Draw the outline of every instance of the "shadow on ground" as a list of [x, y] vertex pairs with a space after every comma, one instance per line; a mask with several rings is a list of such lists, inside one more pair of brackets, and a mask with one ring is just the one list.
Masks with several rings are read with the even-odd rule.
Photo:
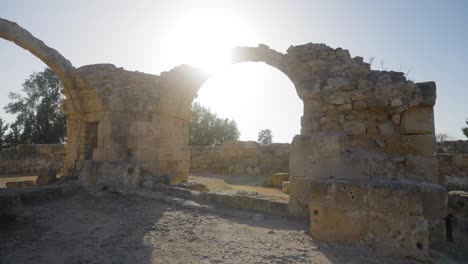
[[206, 210], [201, 207], [188, 208], [161, 202], [157, 200], [134, 195], [123, 195], [107, 192], [99, 192], [94, 196], [81, 191], [72, 196], [51, 201], [32, 203], [26, 206], [31, 213], [23, 219], [4, 219], [0, 228], [0, 263], [140, 263], [144, 264], [155, 263], [398, 263], [396, 260], [375, 255], [367, 249], [337, 246], [312, 240], [307, 233], [308, 225], [307, 221], [223, 208]]

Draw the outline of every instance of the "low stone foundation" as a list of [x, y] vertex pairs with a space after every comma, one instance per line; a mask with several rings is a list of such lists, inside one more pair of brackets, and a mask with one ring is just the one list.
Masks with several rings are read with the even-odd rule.
[[447, 196], [445, 190], [440, 185], [427, 183], [392, 181], [347, 180], [327, 179], [310, 182], [310, 201], [309, 205], [310, 211], [311, 233], [314, 238], [325, 241], [354, 244], [355, 243], [364, 243], [383, 254], [404, 257], [409, 257], [420, 260], [429, 260], [429, 245], [430, 237], [429, 224], [432, 220], [445, 217]]
[[35, 145], [18, 145], [15, 147], [0, 150], [0, 174], [15, 174], [38, 173], [43, 169], [54, 168], [59, 171], [63, 168], [65, 152], [63, 144], [39, 144]]
[[438, 159], [438, 170], [439, 180], [440, 184], [444, 186], [448, 190], [459, 190], [468, 191], [468, 141], [457, 140], [459, 141], [449, 141], [438, 143], [437, 157]]
[[141, 185], [141, 179], [139, 166], [136, 162], [128, 161], [84, 161], [82, 170], [81, 171], [79, 177], [80, 184], [89, 190], [99, 190], [103, 189], [112, 190], [120, 190], [124, 191], [130, 189], [135, 189]]
[[290, 144], [275, 143], [266, 146], [262, 146], [255, 142], [251, 141], [229, 141], [220, 146], [213, 146], [206, 147], [194, 146], [190, 147], [191, 154], [190, 167], [191, 171], [198, 170], [213, 172], [222, 174], [253, 175], [272, 175], [279, 172], [288, 172], [289, 168], [289, 150]]

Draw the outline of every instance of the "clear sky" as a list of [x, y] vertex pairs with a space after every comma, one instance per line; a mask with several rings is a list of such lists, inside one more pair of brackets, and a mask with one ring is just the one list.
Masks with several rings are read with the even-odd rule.
[[[239, 126], [242, 140], [255, 140], [259, 129], [272, 128], [275, 142], [288, 142], [298, 133], [302, 106], [289, 79], [274, 68], [260, 63], [247, 63], [231, 66], [223, 65], [229, 48], [236, 45], [253, 46], [263, 43], [283, 53], [289, 46], [313, 42], [348, 49], [352, 56], [362, 56], [368, 61], [370, 57], [375, 57], [373, 68], [380, 69], [382, 60], [384, 69], [408, 72], [410, 79], [418, 82], [432, 80], [437, 81], [436, 131], [458, 138], [464, 138], [460, 130], [468, 116], [468, 44], [468, 0], [437, 1], [425, 0], [379, 1], [367, 0], [347, 1], [293, 1], [258, 0], [240, 1], [177, 1], [83, 0], [79, 1], [49, 0], [0, 0], [0, 17], [15, 21], [62, 54], [77, 67], [88, 64], [101, 63], [111, 63], [127, 69], [156, 74], [183, 63], [204, 67], [213, 70], [214, 76], [201, 88], [198, 100], [221, 116], [235, 119]], [[0, 106], [4, 106], [9, 100], [6, 95], [11, 91], [20, 91], [22, 82], [33, 72], [41, 71], [45, 65], [26, 51], [0, 38]], [[1, 109], [0, 116], [12, 120]]]

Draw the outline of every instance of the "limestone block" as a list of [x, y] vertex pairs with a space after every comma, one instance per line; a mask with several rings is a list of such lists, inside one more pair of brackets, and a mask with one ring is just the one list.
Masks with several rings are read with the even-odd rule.
[[451, 214], [457, 215], [463, 218], [467, 218], [468, 220], [468, 192], [460, 191], [450, 191], [448, 194], [448, 208]]
[[402, 116], [401, 121], [401, 133], [409, 135], [411, 134], [415, 135], [430, 134], [435, 134], [434, 125], [434, 115], [432, 107], [414, 107], [416, 108], [411, 108], [405, 111]]
[[97, 148], [93, 150], [93, 160], [107, 160], [107, 149], [103, 148]]
[[127, 139], [127, 145], [129, 149], [154, 149], [158, 146], [159, 138], [154, 136], [128, 136]]
[[150, 136], [154, 136], [155, 134], [155, 132], [153, 122], [137, 121], [135, 121], [131, 123], [129, 131], [129, 135], [132, 136], [138, 137], [139, 136], [143, 137]]
[[419, 83], [416, 83], [416, 94], [420, 101], [420, 105], [423, 106], [427, 106], [431, 107], [435, 105], [436, 97], [436, 86], [435, 82], [423, 82]]
[[307, 169], [316, 157], [339, 157], [341, 154], [342, 146], [341, 137], [336, 135], [322, 134], [313, 134], [309, 135], [296, 135], [292, 141], [289, 157], [289, 172], [291, 177], [302, 176], [306, 176]]
[[330, 202], [338, 207], [351, 210], [367, 211], [368, 205], [368, 187], [366, 182], [358, 182], [351, 184], [347, 181], [333, 181], [331, 190], [333, 192], [329, 192]]
[[354, 103], [354, 109], [358, 110], [362, 110], [367, 108], [367, 103], [363, 101], [358, 101]]
[[349, 111], [353, 109], [353, 105], [351, 104], [344, 104], [339, 106], [338, 105], [337, 110], [340, 112], [345, 111]]
[[438, 183], [438, 163], [436, 157], [430, 157], [412, 156], [408, 157], [405, 163], [405, 170], [407, 174], [407, 178], [411, 180], [424, 181], [429, 182]]
[[[326, 180], [311, 181], [309, 185], [310, 197], [309, 209], [312, 238], [333, 242], [353, 244], [362, 242], [369, 245], [382, 254], [403, 257], [408, 257], [420, 260], [428, 260], [429, 231], [428, 222], [424, 219], [437, 211], [443, 211], [443, 199], [439, 194], [441, 188], [434, 184], [420, 184], [416, 182], [349, 180], [326, 179]], [[427, 205], [431, 203], [430, 199], [437, 200], [438, 208], [431, 212], [423, 213]]]
[[452, 165], [461, 170], [463, 170], [468, 171], [468, 153], [466, 154], [455, 155], [451, 156], [453, 157]]
[[272, 178], [271, 180], [271, 184], [275, 187], [282, 187], [283, 182], [288, 180], [289, 178], [289, 174], [287, 173], [275, 173]]
[[384, 182], [375, 182], [369, 186], [368, 194], [369, 208], [372, 212], [378, 212], [388, 214], [394, 214], [398, 215], [402, 213], [403, 191], [402, 186], [399, 186], [398, 183]]
[[344, 97], [335, 97], [331, 98], [326, 102], [330, 104], [341, 105], [345, 104], [346, 102]]
[[128, 151], [127, 149], [119, 148], [107, 148], [107, 159], [105, 160], [116, 161], [122, 161], [127, 159], [128, 157]]
[[356, 101], [360, 101], [369, 99], [370, 97], [369, 95], [362, 93], [356, 93], [352, 95], [351, 96], [351, 100]]
[[395, 125], [399, 125], [400, 124], [401, 116], [400, 114], [396, 114], [392, 115], [392, 120]]
[[379, 131], [378, 130], [376, 125], [368, 125], [368, 128], [366, 129], [366, 133], [370, 135], [374, 135], [378, 134]]
[[382, 123], [378, 125], [380, 135], [388, 137], [393, 135], [395, 128], [393, 122], [389, 120], [386, 120], [388, 121]]
[[[308, 188], [306, 191], [310, 192], [307, 194], [310, 202], [318, 204], [327, 204], [329, 201], [329, 195], [327, 194], [331, 193], [332, 185], [329, 181], [323, 180], [313, 180], [308, 182]], [[334, 198], [333, 197], [332, 198], [330, 194], [330, 199]]]
[[394, 98], [393, 100], [392, 98], [390, 105], [393, 107], [397, 107], [403, 105], [402, 99], [400, 98]]
[[370, 99], [368, 104], [369, 108], [382, 108], [387, 106], [388, 104], [388, 99], [386, 98], [376, 97], [371, 99]]
[[284, 181], [282, 184], [282, 192], [288, 194], [289, 192], [289, 181]]
[[366, 126], [364, 122], [355, 120], [356, 121], [349, 121], [344, 123], [343, 128], [346, 134], [349, 135], [354, 136], [361, 135], [366, 133]]
[[179, 160], [159, 160], [157, 164], [157, 170], [154, 175], [165, 178], [164, 183], [171, 185], [176, 185], [182, 182], [188, 181], [189, 161]]
[[428, 183], [421, 183], [422, 198], [423, 208], [423, 213], [426, 218], [437, 218], [441, 219], [447, 217], [447, 190], [443, 187], [438, 184]]
[[417, 216], [403, 218], [399, 216], [395, 216], [378, 213], [369, 213], [369, 231], [371, 239], [368, 242], [371, 247], [377, 252], [384, 255], [388, 255], [398, 257], [408, 257], [422, 261], [426, 261], [430, 260], [429, 249], [429, 238], [427, 221], [423, 217]]
[[306, 178], [326, 178], [349, 179], [367, 179], [371, 177], [371, 164], [368, 158], [362, 157], [351, 157], [344, 156], [340, 157], [322, 157], [316, 158], [311, 161], [306, 168]]
[[347, 209], [330, 206], [324, 204], [311, 202], [309, 205], [310, 213], [310, 228], [312, 238], [330, 242], [337, 242], [351, 244], [364, 240], [365, 237], [368, 231], [368, 222], [367, 213], [364, 211], [349, 210]]
[[141, 182], [139, 166], [136, 162], [128, 161], [88, 161], [83, 161], [83, 167], [79, 175], [79, 181], [82, 186], [89, 190], [99, 190], [104, 187], [110, 190], [125, 190], [137, 188]]
[[130, 155], [131, 159], [133, 159], [137, 161], [150, 161], [157, 160], [158, 156], [157, 149], [136, 149], [138, 150], [133, 149], [131, 150], [130, 151]]
[[301, 177], [295, 177], [289, 179], [289, 190], [290, 198], [292, 198], [302, 200], [309, 201], [309, 197], [311, 185], [312, 180]]
[[120, 96], [116, 95], [112, 95], [112, 96], [102, 98], [104, 99], [103, 102], [104, 108], [108, 108], [113, 110], [111, 111], [125, 111], [125, 106], [124, 101]]
[[309, 216], [309, 209], [308, 202], [306, 201], [290, 198], [288, 205], [289, 215], [299, 217]]
[[430, 156], [434, 156], [436, 150], [435, 139], [435, 135], [405, 135], [403, 136], [393, 136], [388, 139], [386, 143], [386, 152], [391, 154], [404, 155], [413, 155]]

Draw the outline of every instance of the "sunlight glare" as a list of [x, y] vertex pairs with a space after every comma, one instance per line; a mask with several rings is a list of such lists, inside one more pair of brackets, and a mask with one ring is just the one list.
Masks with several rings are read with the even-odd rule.
[[286, 75], [275, 68], [261, 62], [245, 62], [226, 67], [223, 71], [220, 71], [205, 82], [198, 92], [198, 96], [195, 101], [210, 109], [220, 117], [235, 120], [241, 133], [240, 140], [252, 140], [256, 142], [259, 130], [268, 128], [272, 130], [274, 142], [290, 143], [294, 135], [300, 134], [300, 125], [303, 112], [303, 104], [298, 96], [294, 85]]
[[178, 20], [178, 23], [171, 29], [165, 40], [165, 56], [164, 60], [175, 66], [182, 64], [188, 64], [192, 66], [199, 67], [209, 72], [214, 72], [226, 66], [230, 63], [231, 49], [236, 46], [245, 44], [250, 40], [252, 35], [248, 27], [239, 19], [224, 12], [227, 10], [205, 9], [200, 9]]

